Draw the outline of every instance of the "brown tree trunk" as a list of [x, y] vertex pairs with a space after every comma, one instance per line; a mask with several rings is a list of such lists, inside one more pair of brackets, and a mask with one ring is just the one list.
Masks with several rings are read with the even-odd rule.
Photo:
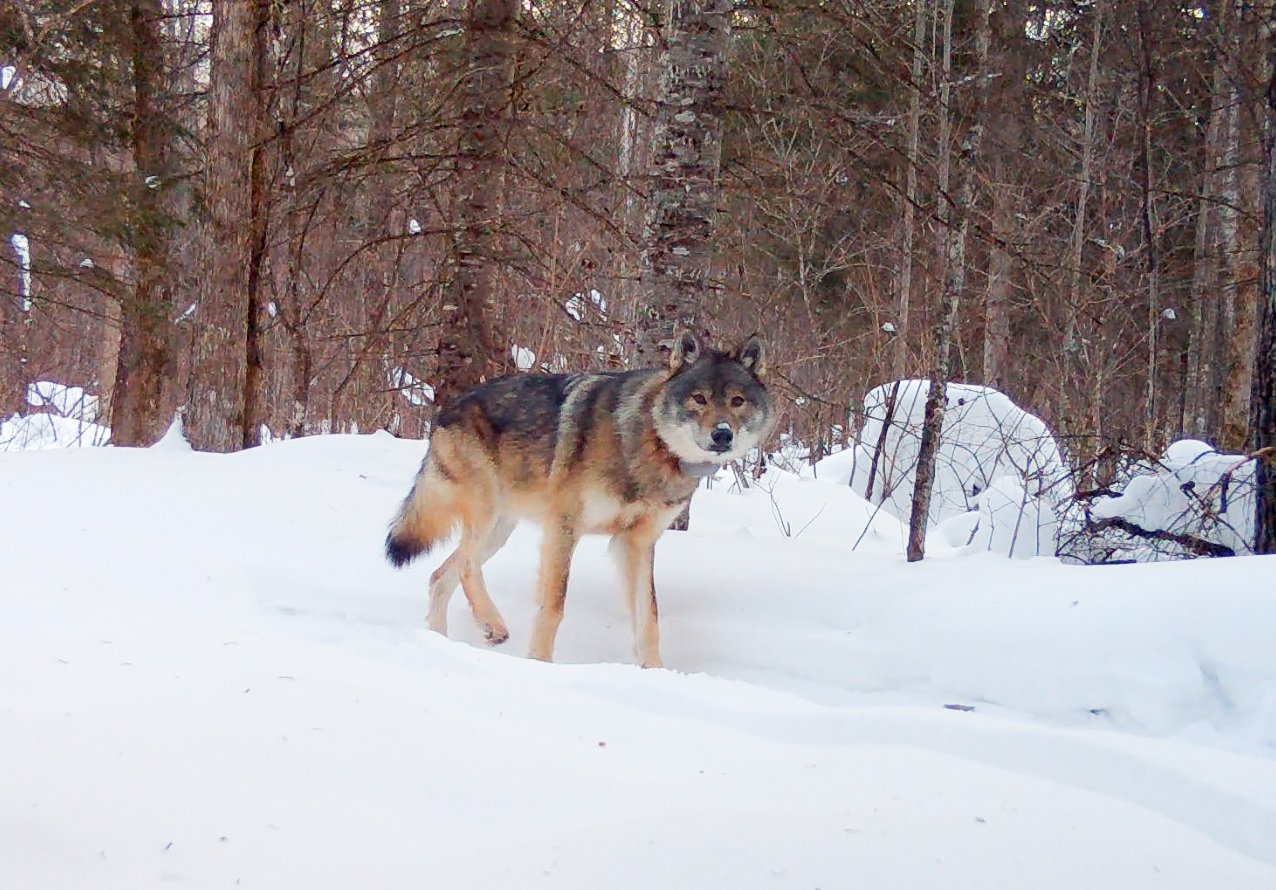
[[1014, 184], [1006, 181], [1008, 177], [1008, 165], [1000, 157], [994, 165], [991, 222], [992, 243], [989, 248], [988, 282], [985, 298], [985, 326], [983, 350], [983, 381], [985, 385], [1006, 393], [1008, 387], [1007, 381], [1010, 340], [1010, 315], [1009, 310], [1012, 269], [1011, 259], [1005, 245], [1014, 238], [1015, 222]]
[[267, 272], [267, 243], [271, 201], [269, 182], [270, 153], [274, 150], [265, 127], [268, 91], [273, 91], [274, 69], [270, 29], [274, 5], [259, 1], [253, 27], [253, 73], [252, 92], [255, 98], [251, 123], [252, 137], [249, 183], [249, 259], [248, 264], [245, 339], [244, 417], [241, 445], [246, 448], [261, 444], [263, 427], [267, 424], [267, 382], [265, 362], [265, 324], [267, 317], [267, 301], [264, 277]]
[[1085, 423], [1090, 414], [1082, 409], [1090, 404], [1084, 390], [1086, 368], [1101, 378], [1105, 355], [1098, 353], [1099, 361], [1093, 364], [1077, 361], [1088, 353], [1080, 330], [1084, 249], [1088, 221], [1087, 214], [1091, 188], [1093, 184], [1097, 110], [1101, 51], [1106, 3], [1102, 0], [1097, 0], [1090, 8], [1091, 22], [1090, 57], [1087, 79], [1078, 191], [1071, 234], [1069, 256], [1069, 286], [1064, 315], [1063, 358], [1064, 380], [1068, 382], [1068, 390], [1077, 395], [1075, 402], [1065, 403], [1067, 420], [1062, 424], [1065, 430], [1075, 437], [1074, 452], [1083, 474], [1082, 485], [1093, 485], [1092, 469], [1100, 432], [1097, 426]]
[[402, 24], [399, 0], [377, 0], [377, 46], [373, 54], [377, 65], [370, 79], [368, 99], [370, 152], [375, 165], [368, 187], [363, 224], [364, 238], [384, 242], [370, 251], [362, 272], [360, 293], [354, 308], [354, 329], [349, 345], [351, 368], [334, 392], [334, 417], [343, 423], [356, 422], [361, 431], [389, 426], [393, 412], [392, 392], [389, 386], [386, 363], [390, 340], [384, 330], [387, 316], [396, 294], [399, 267], [406, 243], [401, 237], [406, 229], [406, 216], [395, 206], [394, 195], [397, 167], [389, 162], [394, 146], [399, 90], [399, 67], [396, 42]]
[[1222, 393], [1220, 449], [1232, 453], [1244, 450], [1248, 443], [1254, 363], [1257, 340], [1256, 326], [1260, 299], [1260, 251], [1262, 208], [1261, 152], [1263, 120], [1263, 90], [1267, 81], [1267, 57], [1262, 38], [1262, 22], [1271, 22], [1272, 3], [1239, 3], [1233, 14], [1233, 79], [1236, 104], [1233, 151], [1239, 163], [1236, 172], [1237, 217], [1231, 255], [1233, 327], [1227, 340], [1227, 367]]
[[[17, 243], [13, 239], [3, 246], [13, 252], [14, 287], [0, 286], [0, 359], [3, 363], [0, 367], [0, 420], [4, 420], [14, 413], [27, 413], [27, 394], [30, 374], [28, 360], [32, 303], [31, 290], [32, 278], [29, 253], [21, 252]], [[7, 259], [0, 262], [0, 268], [9, 267]], [[30, 246], [27, 240], [23, 250], [30, 251]]]
[[[1265, 452], [1257, 466], [1256, 529], [1256, 553], [1276, 554], [1276, 70], [1266, 63], [1260, 71], [1259, 85], [1265, 87], [1259, 191], [1262, 205], [1262, 220], [1259, 255], [1260, 297], [1257, 345], [1252, 387], [1250, 447], [1256, 452]], [[1276, 48], [1276, 30], [1268, 28], [1266, 46], [1259, 42], [1261, 56], [1269, 59]], [[1260, 5], [1270, 18], [1272, 3]]]
[[991, 227], [992, 240], [989, 246], [988, 277], [985, 301], [985, 325], [983, 349], [983, 380], [986, 385], [1003, 392], [1009, 389], [1010, 309], [1014, 270], [1010, 247], [1017, 239], [1020, 189], [1017, 172], [1021, 162], [1021, 122], [1027, 59], [1023, 36], [1026, 11], [1018, 0], [998, 6], [991, 26], [996, 34], [997, 51], [994, 66], [989, 69], [989, 77], [996, 75], [988, 90], [995, 95], [992, 125], [997, 135], [993, 153], [991, 190], [992, 194]]
[[959, 301], [965, 287], [966, 263], [965, 251], [976, 176], [976, 165], [982, 133], [986, 86], [987, 63], [990, 41], [990, 0], [979, 0], [976, 10], [976, 33], [975, 82], [969, 126], [962, 141], [957, 170], [960, 180], [947, 221], [946, 271], [939, 316], [935, 333], [935, 354], [925, 408], [910, 517], [907, 559], [911, 562], [923, 559], [937, 455], [946, 403], [946, 386], [951, 373], [950, 352], [956, 326]]
[[133, 82], [132, 144], [134, 165], [132, 237], [134, 260], [134, 287], [121, 302], [119, 351], [112, 396], [110, 425], [113, 445], [146, 446], [160, 439], [166, 426], [162, 402], [164, 375], [169, 360], [172, 299], [168, 262], [168, 227], [161, 198], [167, 186], [168, 129], [159, 106], [159, 95], [164, 87], [164, 64], [162, 40], [163, 9], [160, 0], [134, 0], [130, 6]]
[[640, 366], [663, 365], [677, 329], [689, 329], [703, 335], [701, 307], [711, 283], [712, 238], [717, 201], [729, 29], [733, 3], [729, 0], [672, 0], [663, 56], [653, 140], [652, 183], [642, 256], [640, 284], [641, 300], [636, 328], [635, 363]]
[[1217, 390], [1214, 385], [1218, 339], [1216, 335], [1220, 298], [1217, 292], [1216, 245], [1220, 173], [1219, 169], [1220, 145], [1227, 115], [1227, 68], [1224, 47], [1229, 25], [1232, 0], [1221, 0], [1213, 20], [1217, 22], [1208, 118], [1204, 139], [1200, 190], [1197, 202], [1190, 309], [1188, 364], [1186, 375], [1186, 416], [1182, 425], [1187, 434], [1199, 439], [1213, 438], [1215, 432], [1211, 419], [1212, 407], [1217, 405]]
[[196, 325], [185, 416], [186, 433], [193, 446], [202, 450], [227, 451], [242, 449], [245, 439], [248, 323], [251, 306], [249, 278], [253, 259], [252, 202], [252, 149], [258, 110], [254, 53], [259, 4], [254, 0], [225, 0], [213, 4], [209, 83], [208, 157], [205, 182], [208, 223], [202, 261], [204, 282], [195, 316]]
[[518, 0], [469, 0], [466, 12], [466, 64], [459, 90], [462, 103], [453, 206], [454, 219], [448, 279], [443, 288], [443, 325], [438, 344], [438, 378], [434, 381], [436, 406], [441, 407], [475, 384], [505, 371], [505, 348], [499, 348], [490, 325], [497, 298], [496, 290], [501, 187], [505, 165], [509, 112], [513, 29], [519, 6]]
[[1145, 0], [1140, 0], [1137, 7], [1140, 35], [1140, 55], [1142, 67], [1139, 78], [1141, 143], [1139, 170], [1141, 194], [1140, 217], [1145, 255], [1145, 284], [1147, 299], [1147, 364], [1145, 376], [1145, 410], [1143, 440], [1146, 448], [1153, 451], [1158, 447], [1158, 380], [1161, 308], [1158, 228], [1152, 167], [1153, 125], [1153, 106], [1157, 90], [1157, 70], [1153, 62], [1152, 38], [1148, 32], [1148, 17], [1150, 13]]
[[921, 80], [923, 67], [926, 17], [927, 5], [926, 0], [914, 0], [915, 11], [912, 56], [910, 71], [908, 128], [907, 133], [905, 187], [902, 205], [901, 236], [901, 252], [896, 297], [896, 312], [892, 362], [892, 375], [896, 381], [902, 380], [907, 372], [909, 325], [915, 233], [915, 207], [917, 199], [920, 132]]

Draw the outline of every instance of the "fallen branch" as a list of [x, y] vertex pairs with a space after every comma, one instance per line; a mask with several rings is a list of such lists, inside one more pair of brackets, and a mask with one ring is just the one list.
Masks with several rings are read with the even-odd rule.
[[1122, 517], [1099, 519], [1087, 518], [1087, 528], [1096, 532], [1111, 528], [1115, 528], [1132, 536], [1147, 540], [1166, 541], [1180, 545], [1188, 552], [1198, 556], [1221, 557], [1231, 557], [1236, 555], [1232, 548], [1191, 535], [1171, 532], [1163, 530], [1148, 530]]

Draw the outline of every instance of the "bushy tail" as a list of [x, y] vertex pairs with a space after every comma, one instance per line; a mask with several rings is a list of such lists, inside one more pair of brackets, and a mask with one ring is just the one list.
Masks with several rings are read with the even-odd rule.
[[391, 526], [386, 538], [385, 547], [387, 559], [397, 568], [403, 567], [417, 556], [426, 553], [451, 534], [459, 519], [450, 489], [450, 484], [437, 473], [432, 472], [428, 458]]

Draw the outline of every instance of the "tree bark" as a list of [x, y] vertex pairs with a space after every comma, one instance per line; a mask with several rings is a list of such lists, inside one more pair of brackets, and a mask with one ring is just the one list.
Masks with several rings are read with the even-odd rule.
[[1145, 285], [1147, 301], [1147, 362], [1145, 376], [1145, 410], [1143, 438], [1145, 447], [1151, 452], [1157, 449], [1157, 412], [1161, 308], [1160, 285], [1160, 260], [1158, 252], [1158, 228], [1152, 168], [1153, 124], [1153, 107], [1157, 89], [1157, 70], [1152, 58], [1152, 40], [1148, 32], [1148, 10], [1146, 0], [1139, 0], [1137, 11], [1139, 25], [1141, 70], [1139, 79], [1141, 144], [1140, 151], [1140, 219], [1145, 255]]
[[1230, 264], [1233, 326], [1227, 339], [1226, 370], [1222, 394], [1220, 449], [1229, 453], [1240, 452], [1248, 443], [1258, 308], [1260, 301], [1260, 246], [1262, 213], [1261, 176], [1262, 89], [1266, 82], [1267, 55], [1262, 43], [1262, 22], [1271, 22], [1272, 4], [1237, 1], [1237, 7], [1233, 12], [1233, 39], [1229, 42], [1233, 64], [1234, 125], [1228, 153], [1236, 158], [1234, 197], [1236, 201], [1234, 240], [1230, 252]]
[[384, 239], [384, 243], [370, 252], [361, 274], [360, 296], [353, 308], [354, 328], [348, 345], [350, 370], [334, 392], [334, 413], [340, 417], [354, 419], [363, 431], [390, 425], [394, 407], [385, 364], [390, 344], [384, 326], [397, 290], [398, 272], [406, 243], [400, 238], [406, 231], [406, 216], [395, 206], [394, 187], [398, 170], [389, 160], [394, 148], [400, 84], [397, 40], [403, 25], [399, 0], [377, 0], [377, 46], [373, 53], [376, 66], [369, 83], [368, 108], [370, 122], [368, 147], [375, 165], [369, 182], [362, 229], [365, 239]]
[[[1258, 340], [1253, 378], [1251, 444], [1254, 451], [1276, 448], [1276, 70], [1266, 69], [1265, 122], [1262, 132], [1261, 187], [1263, 210], [1259, 259], [1261, 292]], [[1269, 452], [1257, 465], [1256, 530], [1256, 553], [1276, 554], [1276, 454]], [[1276, 50], [1276, 30], [1268, 29], [1266, 53]]]
[[1203, 148], [1201, 181], [1196, 213], [1188, 352], [1186, 415], [1183, 425], [1185, 433], [1199, 439], [1213, 438], [1215, 432], [1210, 415], [1216, 413], [1217, 393], [1214, 384], [1218, 339], [1216, 335], [1219, 298], [1215, 290], [1217, 282], [1216, 228], [1219, 185], [1219, 148], [1226, 118], [1227, 70], [1224, 48], [1232, 0], [1219, 0], [1214, 18], [1217, 22], [1210, 92], [1210, 104]]
[[1020, 185], [1016, 172], [1021, 163], [1022, 115], [1027, 58], [1023, 40], [1026, 11], [1018, 0], [999, 6], [991, 28], [996, 31], [996, 79], [989, 89], [995, 96], [993, 118], [996, 141], [993, 151], [992, 178], [991, 242], [989, 246], [988, 277], [985, 299], [985, 325], [983, 349], [983, 378], [986, 385], [1003, 392], [1009, 389], [1010, 309], [1014, 269], [1009, 245], [1017, 239]]
[[1084, 483], [1093, 481], [1092, 473], [1100, 432], [1097, 426], [1085, 423], [1086, 413], [1082, 407], [1089, 404], [1084, 393], [1084, 373], [1088, 365], [1091, 373], [1102, 377], [1103, 357], [1095, 364], [1079, 361], [1089, 352], [1080, 329], [1084, 248], [1088, 223], [1087, 212], [1094, 175], [1094, 162], [1101, 51], [1106, 4], [1103, 0], [1096, 0], [1090, 8], [1091, 22], [1090, 55], [1086, 89], [1078, 190], [1070, 241], [1069, 260], [1069, 285], [1064, 317], [1063, 356], [1064, 380], [1073, 381], [1068, 388], [1078, 395], [1077, 402], [1068, 406], [1064, 429], [1075, 435], [1079, 434], [1075, 446], [1078, 463], [1082, 469]]
[[164, 83], [164, 63], [162, 37], [163, 8], [160, 0], [134, 0], [130, 6], [133, 95], [131, 134], [133, 161], [132, 246], [135, 287], [121, 300], [119, 352], [111, 403], [112, 443], [120, 446], [147, 446], [160, 439], [166, 426], [162, 402], [164, 376], [169, 358], [172, 297], [168, 266], [168, 228], [161, 197], [168, 186], [168, 130], [160, 104]]
[[519, 6], [518, 0], [469, 0], [466, 12], [466, 63], [460, 86], [461, 106], [453, 202], [454, 219], [448, 279], [443, 289], [443, 324], [438, 345], [438, 377], [435, 383], [435, 405], [441, 407], [472, 386], [505, 371], [505, 348], [499, 348], [490, 325], [496, 306], [500, 201], [508, 130], [513, 27]]
[[1012, 267], [1009, 254], [1004, 245], [1014, 238], [1014, 184], [1004, 181], [1008, 176], [1008, 164], [1000, 157], [994, 165], [991, 223], [992, 242], [989, 247], [988, 281], [985, 296], [985, 326], [983, 350], [983, 381], [985, 385], [1002, 392], [1008, 389], [1008, 369], [1010, 334], [1009, 304], [1010, 300]]
[[244, 447], [248, 328], [250, 307], [249, 270], [252, 263], [252, 147], [258, 103], [255, 87], [254, 41], [258, 4], [255, 0], [224, 0], [213, 4], [209, 82], [208, 158], [204, 185], [208, 217], [203, 259], [204, 284], [199, 297], [185, 416], [185, 431], [192, 445], [200, 450], [231, 451]]
[[640, 293], [645, 304], [639, 308], [634, 361], [641, 366], [664, 364], [676, 330], [689, 329], [702, 334], [701, 304], [712, 285], [710, 275], [724, 112], [723, 105], [730, 19], [734, 6], [731, 0], [672, 0], [663, 56], [653, 142], [652, 181], [640, 274]]
[[976, 164], [982, 135], [990, 35], [990, 0], [979, 0], [976, 9], [976, 54], [974, 68], [973, 98], [969, 125], [962, 141], [958, 164], [960, 180], [945, 227], [947, 232], [946, 271], [939, 316], [935, 333], [935, 354], [925, 408], [910, 517], [907, 559], [911, 562], [923, 559], [937, 455], [946, 403], [946, 389], [951, 370], [950, 352], [956, 326], [960, 298], [965, 288], [966, 262], [965, 254], [976, 175]]
[[927, 0], [914, 0], [915, 12], [912, 57], [910, 73], [905, 182], [901, 226], [901, 253], [896, 296], [895, 331], [893, 343], [892, 374], [896, 381], [903, 379], [907, 372], [909, 325], [915, 233], [915, 208], [918, 190], [918, 171], [920, 132], [921, 82], [924, 61]]

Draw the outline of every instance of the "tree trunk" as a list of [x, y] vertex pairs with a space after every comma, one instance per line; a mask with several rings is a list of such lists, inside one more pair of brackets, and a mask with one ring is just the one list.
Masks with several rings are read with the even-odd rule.
[[[1261, 187], [1263, 211], [1259, 258], [1261, 294], [1257, 349], [1253, 379], [1251, 446], [1253, 450], [1276, 449], [1276, 72], [1269, 67], [1264, 71], [1266, 83], [1265, 123], [1262, 130]], [[1276, 451], [1270, 451], [1257, 464], [1256, 553], [1276, 554]], [[1267, 54], [1276, 48], [1276, 31], [1268, 29], [1268, 46], [1261, 48]]]
[[[1235, 241], [1230, 252], [1233, 327], [1227, 339], [1227, 366], [1222, 393], [1220, 449], [1230, 453], [1242, 451], [1248, 443], [1258, 308], [1260, 300], [1260, 246], [1262, 213], [1261, 178], [1262, 89], [1266, 82], [1267, 55], [1262, 44], [1262, 22], [1271, 20], [1272, 3], [1253, 4], [1238, 0], [1233, 15], [1233, 38], [1229, 43], [1233, 64], [1234, 125], [1228, 152], [1236, 158], [1234, 197], [1236, 201]], [[1246, 62], [1255, 67], [1247, 71]]]
[[937, 455], [946, 403], [946, 388], [950, 373], [950, 351], [955, 332], [960, 297], [965, 288], [966, 261], [965, 254], [976, 175], [976, 164], [982, 133], [988, 55], [990, 40], [990, 0], [979, 0], [976, 11], [976, 42], [975, 75], [970, 123], [961, 145], [957, 170], [960, 180], [945, 227], [947, 232], [946, 271], [939, 316], [935, 333], [935, 354], [924, 415], [910, 518], [907, 559], [911, 562], [923, 559]]
[[438, 377], [434, 384], [436, 405], [441, 407], [472, 386], [505, 371], [505, 348], [498, 346], [489, 321], [496, 307], [497, 259], [501, 186], [503, 179], [509, 111], [513, 28], [519, 4], [516, 0], [469, 0], [466, 12], [466, 63], [459, 89], [462, 103], [453, 203], [454, 218], [449, 275], [443, 294], [443, 324], [438, 345]]
[[264, 278], [267, 271], [267, 243], [271, 201], [269, 178], [270, 151], [275, 150], [266, 130], [267, 92], [273, 92], [275, 70], [270, 29], [275, 9], [274, 4], [259, 2], [254, 23], [253, 56], [254, 60], [252, 92], [256, 99], [252, 123], [252, 142], [249, 183], [249, 263], [248, 267], [245, 342], [244, 418], [241, 447], [246, 448], [261, 444], [263, 427], [267, 424], [267, 387], [264, 337], [268, 303]]
[[1157, 448], [1159, 330], [1161, 317], [1160, 268], [1157, 237], [1158, 231], [1153, 180], [1152, 149], [1153, 105], [1157, 90], [1157, 71], [1153, 63], [1151, 38], [1148, 32], [1148, 10], [1145, 0], [1140, 0], [1137, 9], [1140, 34], [1141, 63], [1142, 67], [1139, 83], [1141, 96], [1140, 109], [1141, 144], [1140, 157], [1140, 185], [1141, 191], [1140, 218], [1145, 254], [1145, 283], [1147, 299], [1147, 364], [1145, 376], [1144, 446], [1151, 452]]
[[1068, 406], [1064, 428], [1075, 436], [1076, 459], [1083, 472], [1082, 485], [1094, 483], [1091, 470], [1098, 445], [1099, 430], [1091, 424], [1087, 430], [1081, 404], [1089, 404], [1084, 395], [1084, 371], [1088, 365], [1092, 373], [1101, 374], [1103, 356], [1097, 366], [1077, 361], [1087, 353], [1080, 330], [1084, 247], [1086, 238], [1088, 205], [1093, 181], [1099, 75], [1104, 19], [1106, 8], [1104, 0], [1096, 0], [1090, 9], [1091, 23], [1090, 58], [1087, 79], [1078, 191], [1070, 240], [1069, 263], [1069, 288], [1064, 314], [1063, 361], [1064, 379], [1071, 382], [1068, 388], [1079, 396], [1077, 403]]
[[384, 241], [370, 251], [362, 272], [359, 296], [352, 308], [355, 328], [348, 344], [350, 370], [334, 392], [334, 416], [357, 422], [361, 430], [389, 427], [394, 408], [386, 364], [390, 339], [383, 328], [396, 293], [399, 270], [405, 244], [401, 237], [406, 231], [406, 216], [395, 205], [394, 192], [399, 170], [388, 161], [394, 147], [399, 91], [398, 39], [402, 25], [399, 0], [377, 0], [377, 46], [373, 54], [377, 65], [370, 79], [368, 98], [370, 151], [375, 165], [370, 178], [362, 228], [364, 239]]
[[1019, 0], [999, 6], [993, 17], [997, 48], [994, 80], [988, 89], [997, 97], [993, 103], [993, 126], [997, 134], [990, 187], [992, 193], [991, 228], [992, 239], [989, 247], [988, 276], [985, 300], [985, 325], [983, 349], [983, 380], [986, 385], [1003, 392], [1009, 390], [1010, 308], [1014, 271], [1009, 245], [1017, 240], [1020, 186], [1016, 171], [1021, 164], [1021, 126], [1027, 52], [1023, 45], [1024, 23], [1027, 13]]
[[983, 350], [983, 383], [1004, 393], [1008, 388], [1007, 379], [1010, 337], [1009, 301], [1010, 297], [1012, 268], [1009, 254], [1004, 245], [1014, 238], [1014, 184], [1004, 181], [1008, 175], [1008, 166], [1000, 157], [994, 166], [991, 222], [992, 240], [989, 249], [988, 279], [985, 300], [985, 326]]
[[[12, 413], [27, 413], [27, 392], [29, 383], [28, 356], [31, 315], [31, 273], [29, 255], [29, 242], [23, 242], [22, 248], [11, 239], [7, 247], [15, 253], [13, 265], [15, 271], [16, 285], [11, 291], [8, 287], [0, 288], [0, 356], [4, 361], [0, 369], [0, 420], [7, 419]], [[0, 269], [9, 263], [0, 261]]]
[[168, 267], [168, 224], [163, 215], [162, 196], [167, 186], [168, 129], [159, 106], [159, 93], [165, 88], [162, 31], [163, 10], [160, 0], [134, 0], [130, 7], [133, 88], [132, 143], [134, 167], [132, 237], [134, 260], [134, 288], [121, 302], [121, 328], [110, 421], [113, 445], [146, 446], [160, 439], [166, 426], [162, 403], [164, 376], [169, 357], [172, 298]]
[[942, 43], [939, 88], [937, 155], [937, 187], [938, 195], [936, 213], [939, 224], [936, 246], [941, 274], [948, 274], [944, 264], [947, 260], [951, 231], [953, 197], [950, 190], [951, 170], [951, 130], [953, 114], [952, 103], [952, 53], [953, 23], [955, 0], [939, 0], [936, 7], [936, 18], [942, 17], [940, 32]]
[[652, 182], [642, 256], [640, 284], [642, 299], [636, 331], [635, 362], [640, 366], [663, 365], [677, 329], [690, 329], [701, 335], [701, 308], [711, 284], [712, 237], [717, 200], [730, 17], [734, 6], [731, 0], [672, 0], [663, 56], [653, 141]]
[[1226, 118], [1227, 72], [1223, 42], [1226, 38], [1232, 0], [1222, 0], [1217, 5], [1214, 57], [1210, 91], [1210, 103], [1203, 150], [1201, 181], [1196, 213], [1188, 352], [1188, 366], [1186, 375], [1187, 403], [1184, 432], [1198, 439], [1212, 438], [1215, 432], [1210, 421], [1211, 407], [1217, 405], [1217, 390], [1213, 387], [1218, 340], [1216, 334], [1219, 298], [1215, 288], [1217, 283], [1215, 243], [1219, 184], [1219, 148]]
[[209, 81], [208, 157], [204, 184], [208, 218], [202, 262], [204, 284], [198, 302], [185, 420], [186, 433], [193, 446], [202, 450], [231, 451], [244, 447], [248, 327], [250, 307], [249, 271], [253, 261], [252, 202], [252, 148], [258, 104], [255, 86], [254, 38], [259, 4], [254, 0], [225, 0], [213, 4]]
[[910, 303], [911, 299], [915, 229], [915, 207], [917, 199], [920, 131], [921, 83], [923, 67], [927, 1], [914, 0], [915, 12], [909, 91], [909, 108], [906, 155], [905, 190], [902, 204], [900, 268], [897, 282], [895, 330], [893, 345], [892, 374], [896, 381], [903, 379], [907, 372]]

